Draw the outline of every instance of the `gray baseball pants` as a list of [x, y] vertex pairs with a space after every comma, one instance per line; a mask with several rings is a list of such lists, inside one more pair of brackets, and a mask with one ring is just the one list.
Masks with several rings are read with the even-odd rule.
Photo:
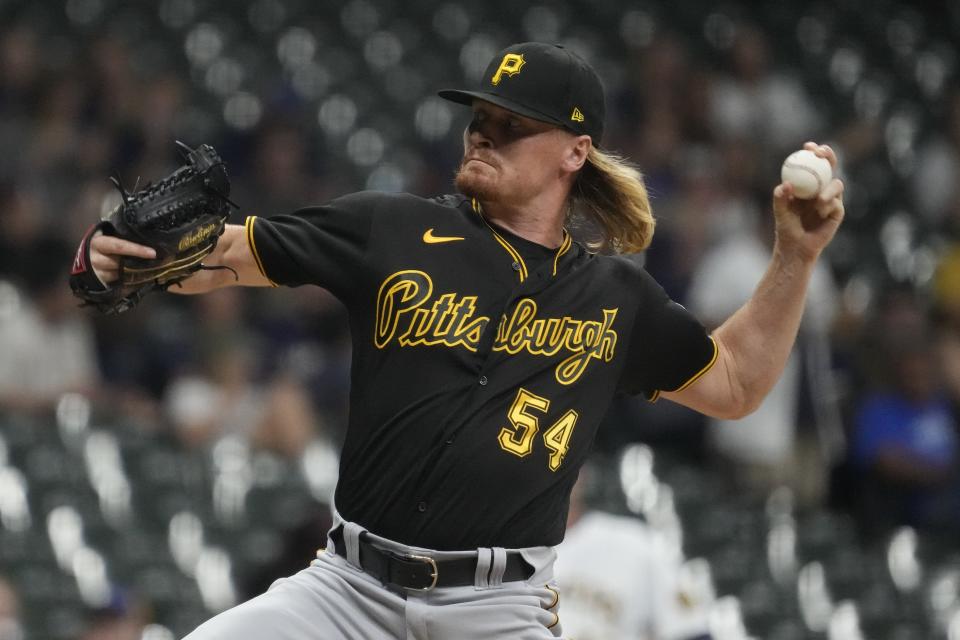
[[376, 579], [359, 569], [357, 542], [362, 526], [337, 520], [344, 525], [344, 544], [347, 548], [348, 558], [335, 555], [331, 540], [309, 567], [290, 577], [278, 580], [263, 594], [212, 618], [187, 636], [185, 640], [486, 640], [496, 639], [529, 640], [562, 638], [558, 616], [559, 598], [553, 577], [553, 564], [556, 554], [552, 547], [535, 547], [518, 550], [535, 571], [529, 580], [504, 583], [499, 579], [506, 561], [505, 549], [441, 552], [404, 545], [367, 533], [367, 540], [393, 552], [432, 556], [436, 559], [477, 557], [476, 582], [469, 586], [438, 588], [425, 592], [406, 591], [402, 593], [386, 588]]

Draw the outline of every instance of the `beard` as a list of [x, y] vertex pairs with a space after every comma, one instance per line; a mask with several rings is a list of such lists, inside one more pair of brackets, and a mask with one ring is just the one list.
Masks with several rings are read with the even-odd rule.
[[468, 197], [490, 202], [496, 200], [496, 178], [494, 169], [488, 165], [477, 162], [470, 163], [462, 162], [455, 175], [455, 185], [460, 192]]

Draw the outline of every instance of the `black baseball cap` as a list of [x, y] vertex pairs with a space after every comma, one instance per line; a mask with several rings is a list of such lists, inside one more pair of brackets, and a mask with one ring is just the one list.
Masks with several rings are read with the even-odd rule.
[[483, 100], [529, 118], [558, 125], [578, 135], [585, 134], [591, 136], [594, 146], [598, 146], [604, 130], [605, 103], [603, 86], [597, 73], [583, 58], [561, 45], [533, 42], [513, 44], [497, 53], [488, 65], [477, 90], [443, 90], [438, 92], [439, 97], [470, 106], [475, 98]]

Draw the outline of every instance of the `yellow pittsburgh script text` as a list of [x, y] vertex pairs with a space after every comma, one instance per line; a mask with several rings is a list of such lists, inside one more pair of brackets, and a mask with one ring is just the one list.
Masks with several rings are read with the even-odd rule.
[[[475, 352], [490, 318], [476, 313], [477, 297], [448, 292], [434, 297], [432, 280], [427, 273], [417, 270], [408, 270], [395, 273], [385, 279], [378, 291], [376, 310], [374, 343], [381, 350], [393, 341], [402, 347], [442, 345], [449, 347], [462, 347]], [[525, 353], [536, 356], [564, 356], [555, 369], [556, 381], [566, 385], [578, 380], [592, 360], [610, 362], [614, 355], [618, 336], [613, 327], [618, 309], [602, 309], [602, 320], [579, 320], [568, 317], [548, 318], [538, 317], [537, 303], [529, 298], [521, 298], [509, 313], [501, 316], [491, 349], [514, 355]]]

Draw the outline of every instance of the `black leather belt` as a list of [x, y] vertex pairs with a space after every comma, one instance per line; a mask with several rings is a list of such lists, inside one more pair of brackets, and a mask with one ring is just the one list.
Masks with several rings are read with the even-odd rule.
[[[366, 533], [360, 533], [359, 554], [360, 564], [364, 571], [387, 585], [413, 590], [428, 591], [436, 587], [448, 587], [474, 585], [476, 580], [477, 558], [439, 559], [413, 554], [402, 554], [379, 548], [365, 539]], [[525, 580], [533, 575], [533, 567], [517, 552], [508, 552], [502, 582]], [[347, 558], [342, 527], [338, 527], [330, 533], [337, 555]]]

